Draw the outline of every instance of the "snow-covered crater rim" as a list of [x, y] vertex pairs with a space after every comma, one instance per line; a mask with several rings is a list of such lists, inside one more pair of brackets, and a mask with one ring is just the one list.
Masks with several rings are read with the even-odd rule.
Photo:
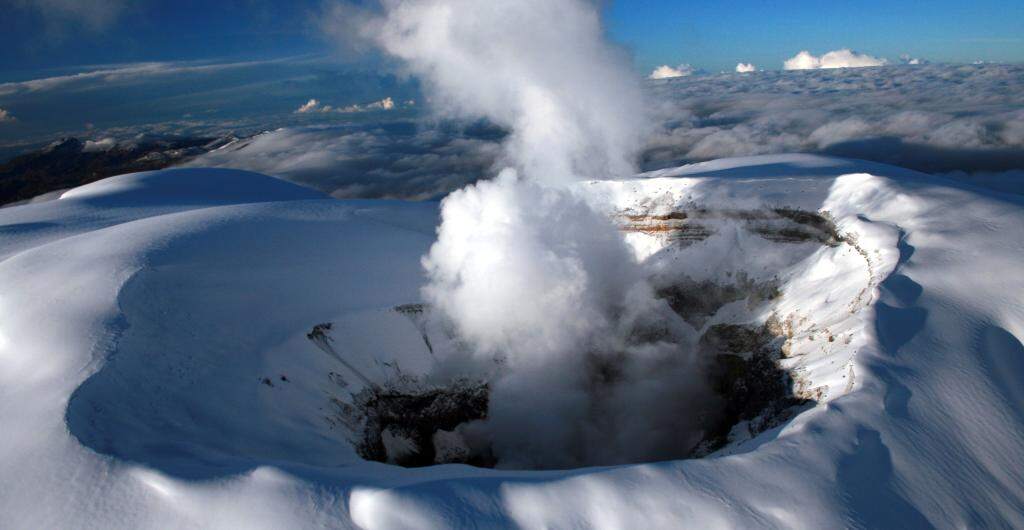
[[[618, 189], [616, 199], [634, 204], [618, 211], [623, 232], [662, 290], [663, 297], [694, 331], [693, 350], [748, 362], [754, 359], [763, 379], [782, 378], [784, 393], [775, 382], [756, 408], [733, 403], [732, 419], [713, 441], [666, 457], [675, 458], [748, 451], [779, 433], [778, 428], [797, 413], [800, 400], [828, 401], [853, 390], [855, 382], [854, 353], [864, 343], [862, 310], [870, 303], [871, 291], [885, 269], [880, 250], [869, 248], [857, 234], [864, 221], [852, 216], [833, 222], [813, 211], [739, 200], [726, 207], [714, 193], [698, 190], [708, 182], [676, 178], [676, 188], [658, 180], [609, 182], [605, 186]], [[356, 457], [342, 450], [330, 456], [329, 440], [343, 450], [348, 443], [331, 400], [311, 396], [335, 392], [328, 374], [345, 371], [322, 359], [300, 369], [283, 366], [276, 352], [254, 345], [261, 362], [240, 370], [229, 362], [197, 371], [205, 356], [230, 359], [247, 352], [227, 350], [254, 343], [232, 324], [224, 327], [223, 317], [239, 311], [234, 303], [202, 298], [202, 290], [236, 275], [221, 256], [209, 257], [201, 246], [192, 249], [194, 262], [183, 268], [172, 259], [165, 266], [147, 269], [132, 288], [122, 292], [121, 307], [133, 338], [119, 344], [118, 356], [137, 359], [109, 364], [78, 390], [68, 410], [68, 422], [78, 439], [100, 452], [172, 470], [181, 459], [252, 461], [267, 453], [287, 462], [295, 452], [273, 449], [284, 441], [305, 453], [296, 463], [323, 465]], [[380, 358], [366, 356], [356, 362], [417, 366], [406, 357], [422, 354], [421, 331], [414, 322], [379, 317], [395, 305], [380, 307], [376, 317], [337, 311], [326, 293], [340, 293], [336, 287], [324, 293], [307, 292], [306, 304], [320, 309], [305, 320], [282, 321], [273, 313], [254, 314], [251, 324], [279, 336], [305, 336], [311, 324], [332, 316], [349, 330], [340, 347], [357, 357], [375, 344], [393, 348]], [[225, 404], [269, 399], [282, 388], [298, 388], [297, 394], [280, 403], [266, 405], [272, 417], [262, 419], [254, 441], [235, 455], [219, 433], [233, 412], [227, 407], [183, 429], [167, 423], [169, 418], [192, 417], [188, 388], [211, 384], [208, 397]], [[306, 262], [285, 260], [269, 270], [259, 267], [231, 285], [242, 287], [245, 281], [272, 281], [246, 294], [254, 308], [275, 306], [293, 275], [310, 274]], [[166, 285], [176, 285], [204, 300], [202, 312], [212, 318], [192, 329], [193, 339], [182, 342], [181, 327], [169, 326], [153, 313], [188, 299], [164, 294]], [[128, 388], [151, 388], [149, 381], [177, 371], [185, 380], [162, 383], [137, 405], [113, 405], [109, 402]], [[733, 362], [714, 368], [723, 377], [750, 376], [749, 367]], [[166, 348], [167, 366], [144, 362], [155, 342]], [[419, 282], [418, 259], [401, 267], [409, 276], [400, 280], [407, 285]], [[308, 342], [288, 342], [291, 355], [316, 356]], [[232, 243], [238, 256], [251, 252], [253, 242]], [[305, 423], [275, 432], [271, 425], [295, 423]], [[151, 460], [155, 446], [171, 456]], [[122, 432], [125, 417], [139, 423]], [[382, 335], [416, 336], [407, 342]], [[129, 351], [144, 344], [149, 351]], [[203, 440], [219, 440], [206, 448]], [[217, 391], [221, 378], [229, 383]], [[212, 351], [205, 341], [218, 343]], [[416, 300], [413, 295], [394, 301]], [[115, 415], [108, 411], [128, 407]], [[400, 333], [392, 326], [407, 326]]]

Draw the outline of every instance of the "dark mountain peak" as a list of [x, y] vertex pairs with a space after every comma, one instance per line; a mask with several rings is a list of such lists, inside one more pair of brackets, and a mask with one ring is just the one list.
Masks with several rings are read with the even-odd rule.
[[84, 147], [84, 143], [76, 137], [64, 137], [50, 144], [41, 151], [45, 153], [64, 154], [71, 154], [80, 153]]
[[0, 205], [29, 199], [47, 192], [75, 187], [107, 177], [127, 173], [160, 169], [181, 163], [236, 139], [232, 136], [221, 138], [198, 137], [161, 138], [157, 137], [137, 138], [129, 142], [119, 142], [115, 145], [89, 146], [78, 138], [64, 137], [37, 151], [18, 156], [0, 165]]

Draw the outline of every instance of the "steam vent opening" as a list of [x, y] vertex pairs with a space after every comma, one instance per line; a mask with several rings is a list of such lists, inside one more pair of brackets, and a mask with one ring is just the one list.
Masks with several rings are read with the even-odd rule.
[[[331, 383], [325, 420], [350, 443], [362, 459], [409, 467], [457, 463], [497, 468], [552, 469], [684, 459], [747, 451], [755, 438], [767, 436], [818, 401], [850, 390], [834, 384], [817, 384], [800, 361], [806, 351], [847, 349], [856, 336], [856, 325], [845, 321], [816, 322], [815, 306], [845, 304], [843, 313], [852, 317], [864, 306], [873, 280], [870, 256], [857, 245], [855, 236], [841, 234], [827, 213], [784, 208], [718, 210], [694, 206], [665, 208], [639, 206], [614, 213], [618, 228], [643, 265], [648, 283], [667, 312], [665, 319], [630, 323], [626, 334], [629, 353], [612, 349], [582, 352], [583, 361], [564, 374], [548, 370], [528, 385], [510, 374], [500, 353], [482, 365], [471, 359], [453, 325], [426, 304], [399, 305], [389, 312], [414, 328], [426, 360], [412, 367], [395, 360], [376, 360], [373, 371], [354, 366], [342, 347], [333, 322], [318, 323], [306, 337], [338, 362], [327, 376]], [[529, 442], [535, 434], [557, 432], [541, 446]], [[548, 383], [558, 380], [559, 397]]]

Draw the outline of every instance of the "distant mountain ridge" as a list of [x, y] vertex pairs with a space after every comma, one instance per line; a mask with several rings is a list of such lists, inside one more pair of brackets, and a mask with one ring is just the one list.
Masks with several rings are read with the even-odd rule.
[[151, 138], [130, 142], [91, 142], [72, 137], [62, 138], [39, 150], [16, 157], [0, 165], [0, 205], [25, 201], [46, 193], [79, 186], [115, 175], [161, 169], [183, 162], [237, 140], [234, 136], [219, 137], [165, 138]]

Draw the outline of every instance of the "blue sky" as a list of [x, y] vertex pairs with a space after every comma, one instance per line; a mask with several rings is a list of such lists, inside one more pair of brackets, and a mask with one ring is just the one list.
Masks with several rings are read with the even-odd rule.
[[[38, 69], [85, 65], [156, 61], [284, 57], [306, 53], [323, 52], [327, 44], [320, 36], [313, 22], [318, 2], [253, 0], [0, 0], [4, 10], [0, 35], [0, 71], [5, 79], [28, 77]], [[112, 6], [102, 16], [90, 18], [91, 4]], [[13, 9], [2, 4], [14, 1]], [[52, 9], [55, 4], [66, 9]]]
[[843, 47], [894, 60], [904, 54], [939, 62], [972, 62], [978, 60], [1001, 62], [1019, 62], [1024, 60], [1024, 3], [1019, 0], [932, 0], [925, 2], [902, 0], [848, 0], [840, 2], [797, 0], [750, 0], [707, 2], [683, 2], [667, 0], [614, 1], [606, 18], [613, 37], [633, 49], [640, 65], [687, 63], [710, 70], [728, 69], [740, 61], [754, 63], [765, 68], [780, 68], [783, 60], [806, 48], [816, 55]]
[[[612, 38], [634, 51], [638, 68], [645, 71], [659, 64], [688, 64], [711, 71], [731, 69], [738, 61], [752, 62], [763, 68], [780, 68], [782, 61], [804, 48], [816, 54], [845, 47], [892, 60], [904, 54], [941, 62], [968, 62], [979, 60], [1002, 62], [1024, 62], [1024, 3], [1019, 0], [934, 0], [927, 2], [900, 0], [859, 0], [839, 2], [796, 0], [763, 1], [759, 0], [684, 2], [669, 0], [621, 0], [608, 3], [606, 21]], [[331, 47], [315, 24], [322, 0], [222, 0], [216, 2], [189, 0], [0, 0], [4, 12], [0, 34], [0, 80], [28, 79], [38, 70], [86, 65], [150, 61], [279, 57], [328, 51]]]

